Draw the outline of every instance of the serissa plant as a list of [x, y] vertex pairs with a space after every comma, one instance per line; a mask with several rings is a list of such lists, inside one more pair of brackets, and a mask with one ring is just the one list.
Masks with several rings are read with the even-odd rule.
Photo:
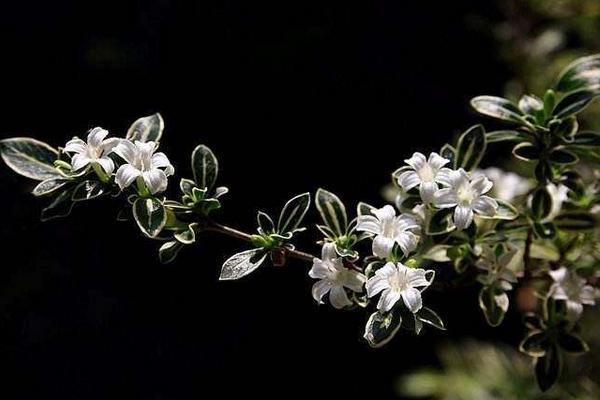
[[[480, 284], [479, 305], [487, 322], [494, 327], [501, 324], [517, 288], [540, 300], [522, 316], [528, 332], [518, 348], [533, 358], [539, 387], [546, 391], [560, 376], [564, 353], [583, 353], [589, 348], [578, 334], [578, 321], [586, 305], [595, 305], [600, 267], [598, 216], [600, 209], [600, 134], [580, 129], [576, 116], [600, 94], [600, 55], [574, 61], [543, 96], [525, 95], [517, 102], [494, 96], [479, 96], [470, 101], [475, 111], [507, 123], [507, 129], [487, 133], [481, 124], [467, 129], [456, 142], [446, 144], [427, 156], [416, 152], [390, 175], [398, 193], [393, 203], [378, 207], [364, 203], [356, 204], [354, 216], [336, 194], [318, 188], [313, 201], [321, 220], [316, 226], [322, 253], [315, 255], [295, 249], [294, 236], [304, 231], [305, 216], [311, 205], [311, 193], [300, 194], [287, 201], [277, 215], [258, 211], [256, 233], [247, 233], [219, 223], [214, 215], [228, 189], [217, 185], [219, 166], [215, 155], [206, 145], [198, 145], [191, 154], [192, 177], [179, 179], [179, 197], [170, 200], [164, 193], [175, 171], [165, 153], [157, 152], [165, 125], [159, 113], [136, 120], [122, 138], [110, 137], [104, 128], [92, 128], [85, 141], [75, 137], [58, 149], [32, 138], [11, 138], [0, 141], [0, 156], [14, 172], [39, 182], [32, 193], [50, 200], [42, 212], [42, 220], [67, 216], [77, 203], [110, 196], [122, 199], [123, 207], [116, 218], [135, 221], [143, 235], [162, 243], [158, 251], [161, 263], [172, 262], [183, 248], [194, 244], [200, 231], [232, 236], [248, 243], [248, 249], [227, 258], [221, 269], [220, 280], [239, 280], [265, 264], [282, 266], [292, 257], [312, 264], [308, 274], [316, 280], [311, 293], [317, 304], [327, 300], [335, 309], [367, 309], [364, 337], [373, 348], [385, 345], [403, 328], [419, 334], [425, 326], [446, 330], [442, 317], [423, 303], [425, 289], [445, 290], [475, 283]], [[531, 165], [532, 174], [528, 178], [496, 168], [478, 169], [489, 148], [499, 142], [513, 143], [512, 156]], [[443, 272], [444, 281], [436, 280], [436, 272]]]

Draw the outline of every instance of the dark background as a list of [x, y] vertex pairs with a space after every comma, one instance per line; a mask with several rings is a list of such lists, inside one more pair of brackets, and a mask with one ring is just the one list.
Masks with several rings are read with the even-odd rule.
[[[290, 196], [323, 186], [339, 194], [352, 210], [359, 199], [381, 206], [380, 190], [391, 172], [416, 150], [426, 152], [437, 149], [455, 133], [479, 121], [468, 108], [468, 98], [478, 94], [499, 94], [509, 73], [495, 57], [494, 43], [485, 30], [475, 29], [478, 14], [496, 19], [496, 11], [490, 2], [312, 1], [21, 1], [4, 4], [0, 18], [1, 137], [31, 136], [57, 146], [99, 124], [121, 137], [133, 119], [159, 111], [167, 123], [161, 146], [176, 167], [178, 177], [190, 175], [188, 157], [195, 144], [205, 143], [215, 151], [221, 162], [220, 182], [232, 188], [218, 219], [252, 231], [257, 209], [275, 212]], [[426, 302], [446, 317], [449, 333], [426, 332], [418, 338], [404, 332], [384, 349], [373, 350], [360, 338], [368, 313], [335, 311], [329, 306], [318, 307], [311, 298], [308, 265], [292, 261], [284, 268], [265, 267], [240, 282], [217, 282], [221, 261], [245, 245], [228, 238], [202, 237], [194, 247], [185, 249], [175, 263], [164, 267], [157, 262], [157, 243], [142, 238], [133, 225], [114, 221], [118, 205], [108, 200], [79, 205], [68, 219], [39, 223], [42, 201], [27, 194], [34, 184], [1, 167], [2, 205], [0, 281], [0, 363], [5, 366], [1, 391], [5, 398], [105, 399], [110, 398], [177, 399], [243, 396], [393, 397], [396, 377], [408, 370], [435, 362], [435, 345], [467, 335], [510, 340], [509, 329], [487, 329], [472, 290], [443, 294], [427, 293]], [[303, 248], [318, 253], [314, 233], [304, 234]]]

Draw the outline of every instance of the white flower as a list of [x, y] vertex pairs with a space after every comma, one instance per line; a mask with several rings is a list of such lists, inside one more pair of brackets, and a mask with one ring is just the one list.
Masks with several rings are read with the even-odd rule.
[[398, 177], [398, 183], [405, 192], [415, 187], [419, 186], [420, 196], [424, 203], [432, 203], [434, 194], [439, 188], [438, 183], [444, 184], [448, 184], [447, 178], [448, 174], [451, 170], [447, 168], [443, 168], [450, 160], [444, 158], [434, 152], [430, 154], [428, 159], [421, 153], [415, 152], [411, 158], [404, 161], [413, 169], [402, 172]]
[[344, 267], [342, 258], [338, 257], [335, 249], [335, 245], [331, 243], [326, 243], [322, 249], [322, 259], [314, 258], [313, 265], [308, 274], [311, 278], [320, 279], [313, 285], [312, 292], [312, 296], [318, 303], [322, 303], [323, 296], [329, 292], [329, 299], [331, 303], [336, 309], [340, 309], [344, 307], [352, 304], [347, 295], [345, 287], [355, 292], [362, 292], [366, 279], [365, 275], [354, 270]]
[[482, 175], [477, 175], [472, 180], [463, 168], [449, 173], [449, 188], [441, 189], [435, 193], [434, 200], [434, 204], [440, 208], [449, 208], [456, 207], [454, 212], [453, 221], [457, 229], [460, 230], [467, 228], [472, 222], [474, 213], [486, 216], [494, 216], [498, 207], [498, 203], [493, 198], [483, 195], [489, 191], [493, 185], [491, 181]]
[[419, 237], [415, 234], [420, 228], [416, 221], [407, 215], [401, 215], [397, 216], [394, 207], [387, 205], [380, 209], [377, 209], [372, 211], [375, 216], [369, 215], [365, 215], [359, 216], [356, 230], [370, 233], [375, 235], [372, 246], [373, 254], [381, 258], [389, 256], [396, 242], [406, 256], [417, 247]]
[[566, 267], [562, 267], [556, 270], [548, 271], [554, 282], [550, 289], [550, 296], [557, 300], [565, 300], [568, 313], [571, 318], [576, 319], [581, 315], [583, 308], [583, 304], [591, 305], [595, 305], [595, 292], [592, 286], [586, 284], [586, 280], [569, 271]]
[[[435, 274], [433, 270], [427, 270], [415, 268], [409, 268], [400, 263], [387, 262], [385, 266], [376, 271], [374, 276], [369, 279], [366, 284], [367, 294], [369, 298], [373, 297], [383, 291], [376, 308], [384, 313], [390, 311], [397, 301], [401, 298], [408, 309], [414, 314], [421, 309], [422, 303], [421, 292], [427, 288], [433, 280]], [[427, 275], [431, 276], [427, 280]]]
[[165, 154], [161, 152], [154, 153], [157, 147], [156, 143], [151, 141], [146, 142], [135, 141], [134, 143], [128, 140], [122, 140], [113, 151], [124, 159], [127, 163], [118, 168], [115, 179], [121, 190], [127, 187], [139, 177], [142, 177], [147, 187], [152, 194], [158, 193], [166, 190], [167, 184], [167, 177], [174, 174], [174, 169]]
[[493, 182], [493, 188], [492, 190], [495, 197], [505, 201], [510, 202], [519, 196], [524, 195], [533, 187], [531, 181], [519, 175], [512, 172], [507, 172], [495, 167], [491, 167], [478, 172], [483, 174]]
[[120, 141], [116, 138], [104, 139], [108, 134], [108, 131], [98, 127], [90, 131], [87, 137], [87, 143], [76, 137], [66, 143], [64, 151], [67, 152], [77, 153], [72, 156], [71, 163], [74, 171], [79, 170], [93, 163], [97, 163], [108, 175], [112, 174], [115, 166], [113, 160], [108, 157], [108, 155]]

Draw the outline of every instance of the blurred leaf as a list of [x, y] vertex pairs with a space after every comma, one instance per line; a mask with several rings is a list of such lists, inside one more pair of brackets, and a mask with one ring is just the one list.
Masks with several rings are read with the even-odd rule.
[[482, 125], [475, 125], [463, 133], [459, 138], [456, 149], [456, 167], [463, 168], [468, 171], [475, 169], [479, 164], [485, 152], [487, 145], [485, 131]]
[[536, 359], [535, 371], [538, 384], [541, 390], [544, 391], [548, 390], [557, 381], [562, 369], [562, 360], [559, 351], [556, 346], [552, 346], [546, 352], [545, 356]]
[[526, 142], [520, 143], [515, 146], [512, 151], [513, 155], [519, 159], [526, 161], [530, 161], [538, 159], [540, 154], [540, 150], [535, 146], [532, 143]]
[[565, 165], [569, 165], [577, 163], [579, 159], [576, 155], [566, 150], [562, 149], [556, 149], [551, 152], [549, 156], [549, 161], [559, 164]]
[[500, 97], [490, 96], [479, 96], [471, 99], [471, 104], [474, 109], [480, 113], [491, 117], [519, 124], [523, 124], [530, 125], [524, 121], [524, 115], [520, 109], [515, 104], [508, 100]]
[[498, 297], [507, 295], [504, 293], [497, 293], [493, 286], [485, 286], [480, 290], [479, 297], [479, 304], [489, 325], [494, 327], [499, 325], [502, 323], [506, 311], [503, 307], [503, 303]]
[[592, 100], [600, 94], [600, 86], [597, 87], [582, 89], [569, 93], [559, 101], [554, 110], [554, 117], [560, 119], [564, 119], [582, 111], [590, 104]]
[[562, 349], [568, 352], [577, 354], [584, 353], [589, 351], [589, 347], [583, 339], [577, 335], [572, 333], [561, 333], [558, 338], [558, 342]]
[[600, 84], [600, 55], [592, 55], [594, 56], [583, 57], [574, 61], [566, 67], [560, 75], [556, 87], [557, 90], [563, 92], [569, 92], [580, 89], [595, 86]]
[[574, 211], [570, 212], [564, 212], [560, 214], [554, 218], [554, 223], [559, 229], [573, 231], [580, 231], [591, 230], [595, 228], [596, 222], [593, 215], [585, 212], [577, 212]]
[[540, 357], [545, 355], [546, 349], [549, 345], [549, 341], [547, 336], [544, 332], [540, 331], [534, 331], [529, 333], [521, 342], [519, 346], [519, 350], [524, 353], [532, 357]]
[[553, 202], [552, 198], [546, 187], [542, 187], [535, 190], [532, 199], [531, 207], [534, 218], [538, 221], [542, 220], [548, 216], [552, 210]]
[[508, 141], [517, 142], [521, 142], [526, 140], [530, 137], [528, 135], [522, 132], [513, 130], [503, 130], [499, 131], [486, 132], [486, 137], [487, 143], [504, 142]]

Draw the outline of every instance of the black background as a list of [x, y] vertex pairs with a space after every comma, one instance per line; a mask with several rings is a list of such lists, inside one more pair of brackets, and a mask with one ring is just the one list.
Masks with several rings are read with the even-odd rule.
[[[499, 18], [490, 2], [314, 1], [22, 1], [3, 4], [0, 20], [1, 137], [31, 136], [57, 146], [99, 124], [119, 137], [137, 117], [160, 111], [167, 123], [161, 146], [175, 166], [178, 177], [190, 175], [189, 154], [196, 144], [205, 143], [213, 149], [221, 161], [220, 183], [231, 188], [218, 219], [251, 231], [258, 208], [274, 213], [291, 196], [323, 186], [339, 194], [352, 210], [359, 199], [381, 206], [380, 190], [391, 172], [416, 150], [427, 152], [437, 149], [455, 133], [479, 121], [468, 108], [468, 98], [478, 94], [498, 94], [509, 74], [499, 61], [489, 31], [474, 28], [475, 15]], [[477, 306], [475, 289], [445, 294], [428, 293], [425, 301], [447, 318], [449, 333], [426, 332], [418, 338], [404, 332], [384, 349], [371, 350], [360, 337], [368, 313], [336, 311], [329, 306], [318, 307], [311, 298], [308, 265], [293, 261], [283, 268], [265, 267], [240, 282], [217, 282], [221, 261], [245, 245], [229, 238], [203, 237], [168, 267], [157, 263], [157, 243], [142, 238], [133, 225], [114, 221], [118, 205], [108, 200], [79, 205], [68, 219], [38, 223], [43, 202], [27, 194], [34, 184], [1, 167], [2, 206], [0, 280], [0, 363], [6, 366], [1, 391], [6, 398], [104, 399], [109, 398], [173, 399], [249, 396], [393, 396], [396, 379], [401, 373], [435, 361], [434, 350], [439, 343], [466, 335], [510, 339], [509, 328], [487, 329]], [[307, 233], [301, 244], [317, 254], [314, 233]]]

